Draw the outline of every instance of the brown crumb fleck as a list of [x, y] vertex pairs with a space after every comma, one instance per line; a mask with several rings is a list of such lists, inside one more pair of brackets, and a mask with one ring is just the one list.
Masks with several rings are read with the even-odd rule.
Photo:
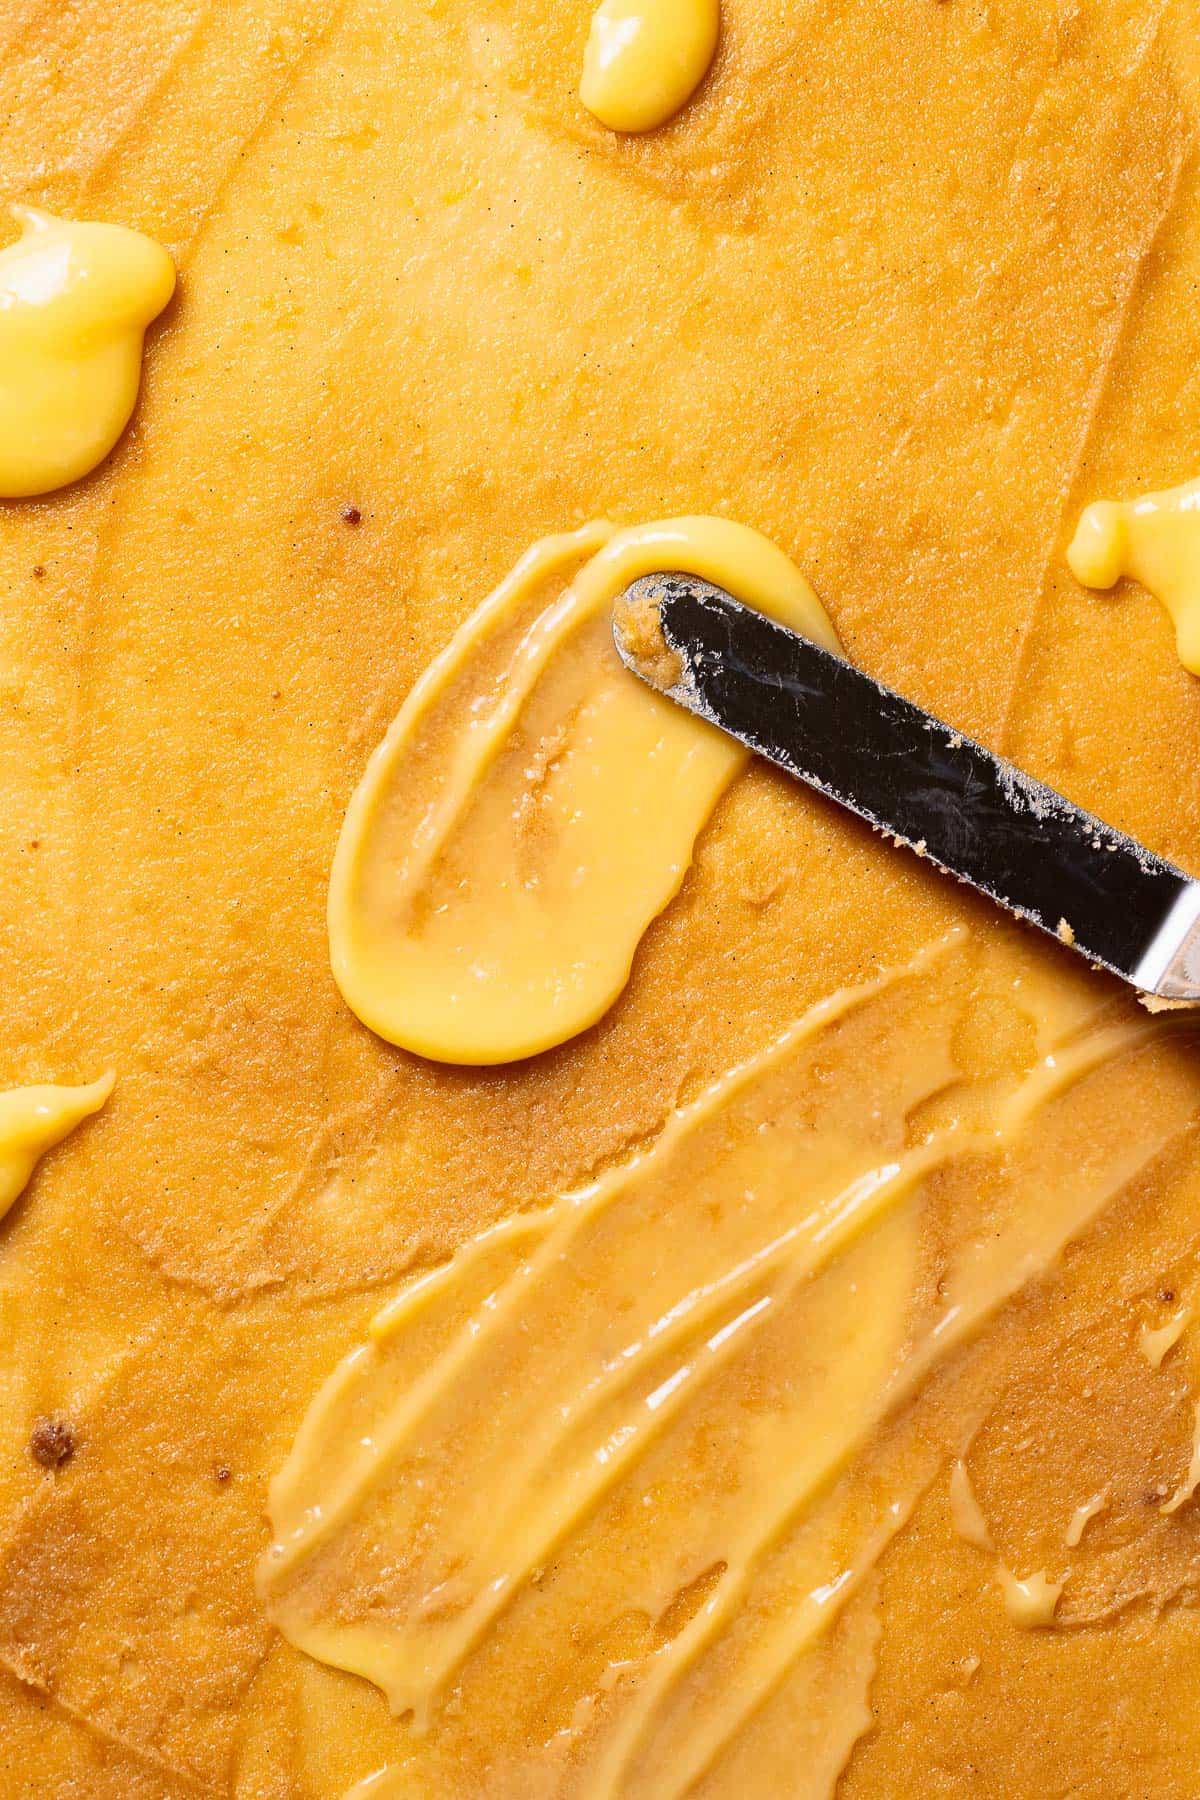
[[64, 1466], [74, 1455], [77, 1445], [75, 1433], [67, 1422], [58, 1417], [42, 1417], [35, 1422], [29, 1442], [30, 1453], [35, 1461], [44, 1468], [56, 1470]]
[[640, 676], [659, 691], [667, 691], [679, 681], [683, 672], [683, 665], [678, 653], [671, 649], [663, 636], [659, 608], [654, 598], [645, 592], [619, 596], [614, 605], [614, 622], [625, 652]]
[[223, 1485], [229, 1482], [232, 1477], [232, 1471], [226, 1464], [218, 1463], [213, 1466], [213, 1477], [217, 1483]]
[[28, 849], [34, 851], [40, 848], [40, 839], [33, 839], [28, 841]]
[[1174, 1290], [1169, 1288], [1163, 1288], [1159, 1290], [1158, 1298], [1160, 1302], [1165, 1305], [1173, 1304], [1176, 1298], [1176, 1294]]
[[356, 505], [348, 504], [342, 507], [341, 516], [346, 525], [355, 526], [360, 525], [362, 518], [362, 512]]
[[39, 580], [44, 578], [46, 573], [45, 567], [39, 564], [32, 568], [32, 577]]

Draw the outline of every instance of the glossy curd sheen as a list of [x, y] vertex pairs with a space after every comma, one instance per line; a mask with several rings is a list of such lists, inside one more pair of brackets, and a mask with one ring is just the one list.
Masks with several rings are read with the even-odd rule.
[[109, 1800], [473, 1800], [1137, 1795], [1192, 1800], [1200, 1754], [1197, 1476], [1200, 1053], [1196, 1037], [769, 771], [743, 765], [615, 667], [605, 611], [622, 580], [705, 545], [754, 602], [829, 625], [847, 655], [1180, 862], [1200, 871], [1200, 701], [1149, 559], [1118, 595], [1082, 585], [1065, 554], [1088, 507], [1163, 495], [1200, 475], [1200, 191], [1188, 152], [1200, 102], [1196, 0], [723, 0], [716, 54], [653, 130], [606, 122], [580, 101], [591, 1], [17, 0], [0, 12], [0, 198], [65, 221], [118, 225], [162, 247], [180, 291], [145, 343], [137, 411], [89, 479], [0, 507], [0, 1081], [6, 1094], [114, 1070], [112, 1097], [41, 1162], [0, 1225], [0, 1795]]

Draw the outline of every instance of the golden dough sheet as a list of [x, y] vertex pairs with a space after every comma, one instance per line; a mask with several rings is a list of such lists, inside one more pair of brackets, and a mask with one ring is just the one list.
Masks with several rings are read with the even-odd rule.
[[1197, 0], [408, 0], [11, 0], [0, 20], [0, 576], [0, 1381], [0, 1800], [674, 1800], [1195, 1795], [1200, 1484], [1200, 1038], [1187, 1012], [1153, 1014], [1061, 945], [1021, 927], [636, 683], [612, 648], [612, 607], [636, 578], [682, 568], [832, 648], [1189, 871], [1200, 872], [1200, 188]]

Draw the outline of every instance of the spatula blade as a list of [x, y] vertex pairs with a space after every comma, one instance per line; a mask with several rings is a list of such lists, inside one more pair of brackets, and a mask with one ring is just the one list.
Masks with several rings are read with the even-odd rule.
[[613, 627], [618, 651], [629, 668], [681, 705], [935, 864], [1147, 994], [1174, 1001], [1200, 1000], [1200, 882], [824, 648], [740, 604], [721, 588], [683, 573], [644, 577], [623, 596], [644, 616], [647, 601], [656, 608], [667, 655], [648, 659], [621, 624], [631, 614], [618, 603]]

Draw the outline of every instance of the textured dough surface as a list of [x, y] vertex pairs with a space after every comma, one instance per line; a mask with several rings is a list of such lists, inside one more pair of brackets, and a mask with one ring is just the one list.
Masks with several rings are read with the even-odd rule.
[[[729, 0], [714, 73], [681, 118], [643, 142], [614, 141], [574, 99], [590, 7], [559, 0], [74, 0], [12, 0], [0, 18], [0, 196], [144, 229], [176, 257], [181, 291], [149, 339], [142, 403], [111, 463], [69, 492], [0, 510], [0, 1086], [113, 1066], [120, 1084], [104, 1114], [45, 1163], [0, 1234], [0, 1794], [327, 1800], [394, 1756], [403, 1735], [376, 1690], [301, 1657], [270, 1630], [253, 1589], [267, 1490], [314, 1392], [401, 1279], [517, 1209], [547, 1201], [654, 1139], [669, 1111], [822, 999], [962, 925], [999, 966], [1069, 992], [1075, 968], [782, 782], [753, 771], [722, 802], [679, 898], [649, 932], [622, 1000], [588, 1036], [518, 1071], [428, 1066], [371, 1038], [341, 1005], [328, 970], [323, 899], [339, 820], [371, 746], [449, 633], [535, 538], [603, 512], [619, 521], [720, 511], [762, 529], [805, 569], [855, 659], [1191, 868], [1200, 870], [1200, 697], [1152, 600], [1080, 591], [1060, 557], [1079, 505], [1200, 473], [1200, 197], [1186, 151], [1200, 92], [1195, 0]], [[971, 1379], [988, 1398], [970, 1467], [1000, 1549], [1022, 1572], [1047, 1560], [1078, 1501], [1109, 1483], [1117, 1500], [1082, 1545], [1110, 1611], [1037, 1637], [1012, 1628], [934, 1484], [877, 1569], [881, 1622], [869, 1726], [840, 1777], [843, 1795], [1192, 1795], [1200, 1750], [1194, 1520], [1185, 1508], [1167, 1541], [1156, 1507], [1186, 1466], [1193, 1426], [1186, 1342], [1156, 1374], [1137, 1353], [1137, 1329], [1197, 1286], [1195, 1135], [1184, 1129], [973, 1353]], [[511, 1666], [463, 1729], [433, 1794], [494, 1792]], [[963, 1069], [1022, 1066], [986, 977], [957, 1039]], [[34, 1419], [69, 1416], [80, 1448], [53, 1476], [27, 1455]], [[1135, 1128], [1164, 1092], [1161, 1058], [1129, 1069], [1114, 1109]], [[811, 1733], [775, 1716], [782, 1793]], [[846, 1657], [871, 1649], [870, 1620], [846, 1614]], [[570, 1691], [546, 1701], [546, 1735], [571, 1711]], [[1117, 1018], [1134, 1003], [1100, 984]]]

